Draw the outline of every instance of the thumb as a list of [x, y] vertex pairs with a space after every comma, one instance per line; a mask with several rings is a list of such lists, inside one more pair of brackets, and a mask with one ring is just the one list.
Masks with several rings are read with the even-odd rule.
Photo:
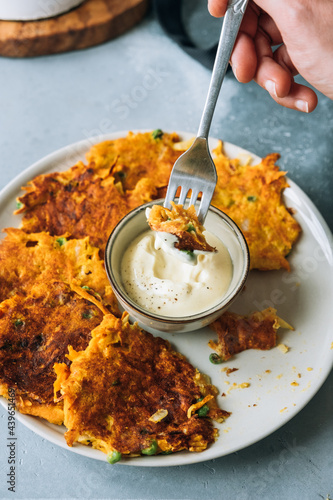
[[225, 14], [228, 2], [228, 0], [208, 0], [208, 9], [211, 15], [215, 17], [221, 17]]

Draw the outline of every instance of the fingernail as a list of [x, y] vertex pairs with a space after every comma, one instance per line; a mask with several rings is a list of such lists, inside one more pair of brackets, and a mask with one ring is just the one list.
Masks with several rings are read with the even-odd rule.
[[297, 100], [295, 103], [295, 107], [299, 110], [303, 112], [308, 113], [309, 111], [309, 107], [308, 102], [301, 100]]
[[269, 93], [269, 94], [274, 96], [277, 97], [276, 86], [275, 82], [271, 80], [267, 80], [265, 83], [265, 88]]
[[236, 79], [239, 81], [239, 79], [237, 75], [237, 70], [236, 66], [233, 66], [230, 60], [230, 64], [232, 68], [232, 70]]

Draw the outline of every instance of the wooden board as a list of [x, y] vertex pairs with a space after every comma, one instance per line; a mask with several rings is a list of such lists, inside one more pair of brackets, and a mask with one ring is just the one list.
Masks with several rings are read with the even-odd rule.
[[0, 21], [0, 55], [10, 57], [29, 57], [63, 52], [80, 49], [99, 44], [116, 37], [120, 35], [138, 23], [144, 16], [148, 7], [149, 0], [85, 0], [85, 2], [69, 12], [50, 19], [35, 21]]

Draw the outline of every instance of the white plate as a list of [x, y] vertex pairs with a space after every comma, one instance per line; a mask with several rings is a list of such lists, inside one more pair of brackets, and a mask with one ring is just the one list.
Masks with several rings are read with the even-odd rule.
[[[333, 301], [333, 274], [332, 235], [325, 222], [313, 204], [297, 185], [289, 180], [290, 186], [284, 194], [286, 204], [297, 211], [295, 216], [301, 225], [303, 232], [290, 257], [292, 271], [251, 272], [245, 291], [233, 305], [232, 309], [242, 314], [272, 306], [276, 307], [280, 316], [295, 327], [295, 331], [280, 331], [281, 342], [291, 349], [284, 355], [278, 347], [269, 351], [249, 350], [237, 355], [224, 366], [239, 369], [228, 376], [220, 369], [225, 365], [212, 365], [209, 360], [210, 349], [206, 343], [215, 335], [209, 328], [186, 334], [171, 335], [163, 334], [163, 338], [168, 338], [176, 349], [187, 356], [190, 362], [202, 372], [209, 375], [221, 394], [226, 393], [226, 397], [219, 397], [219, 403], [223, 409], [231, 411], [232, 415], [223, 424], [219, 425], [220, 438], [203, 453], [182, 452], [166, 456], [141, 457], [120, 462], [131, 465], [144, 466], [166, 466], [190, 464], [223, 456], [244, 448], [269, 435], [296, 415], [312, 398], [326, 379], [333, 365], [332, 305]], [[20, 188], [38, 174], [67, 169], [80, 159], [84, 160], [84, 155], [91, 145], [100, 141], [125, 136], [127, 132], [118, 133], [82, 141], [64, 148], [42, 159], [16, 177], [0, 194], [0, 227], [19, 226], [19, 218], [12, 215], [15, 205], [15, 199], [20, 193]], [[67, 446], [63, 436], [65, 429], [48, 423], [41, 419], [17, 413], [17, 419], [29, 428], [49, 441], [73, 452], [99, 460], [106, 461], [103, 453], [83, 445]], [[250, 154], [256, 163], [259, 158], [231, 144], [225, 143], [225, 152], [231, 157]], [[247, 381], [251, 385], [244, 389], [233, 386]], [[191, 138], [190, 134], [180, 133], [183, 139]], [[0, 397], [1, 404], [6, 408], [7, 401]], [[211, 147], [216, 146], [216, 139], [211, 139]]]

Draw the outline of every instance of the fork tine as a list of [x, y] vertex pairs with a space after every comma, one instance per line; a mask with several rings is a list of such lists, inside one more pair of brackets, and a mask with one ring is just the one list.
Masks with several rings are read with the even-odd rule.
[[186, 199], [189, 189], [187, 187], [181, 186], [181, 190], [178, 202], [178, 204], [183, 205], [185, 205]]
[[195, 205], [196, 201], [197, 201], [198, 195], [200, 191], [198, 189], [192, 188], [192, 192], [190, 201], [190, 205]]
[[165, 199], [164, 206], [168, 208], [172, 207], [171, 206], [170, 202], [174, 200], [178, 187], [175, 183], [169, 183]]
[[197, 214], [197, 216], [200, 222], [203, 223], [206, 215], [208, 211], [211, 201], [213, 194], [213, 192], [203, 191], [202, 194], [201, 201]]

